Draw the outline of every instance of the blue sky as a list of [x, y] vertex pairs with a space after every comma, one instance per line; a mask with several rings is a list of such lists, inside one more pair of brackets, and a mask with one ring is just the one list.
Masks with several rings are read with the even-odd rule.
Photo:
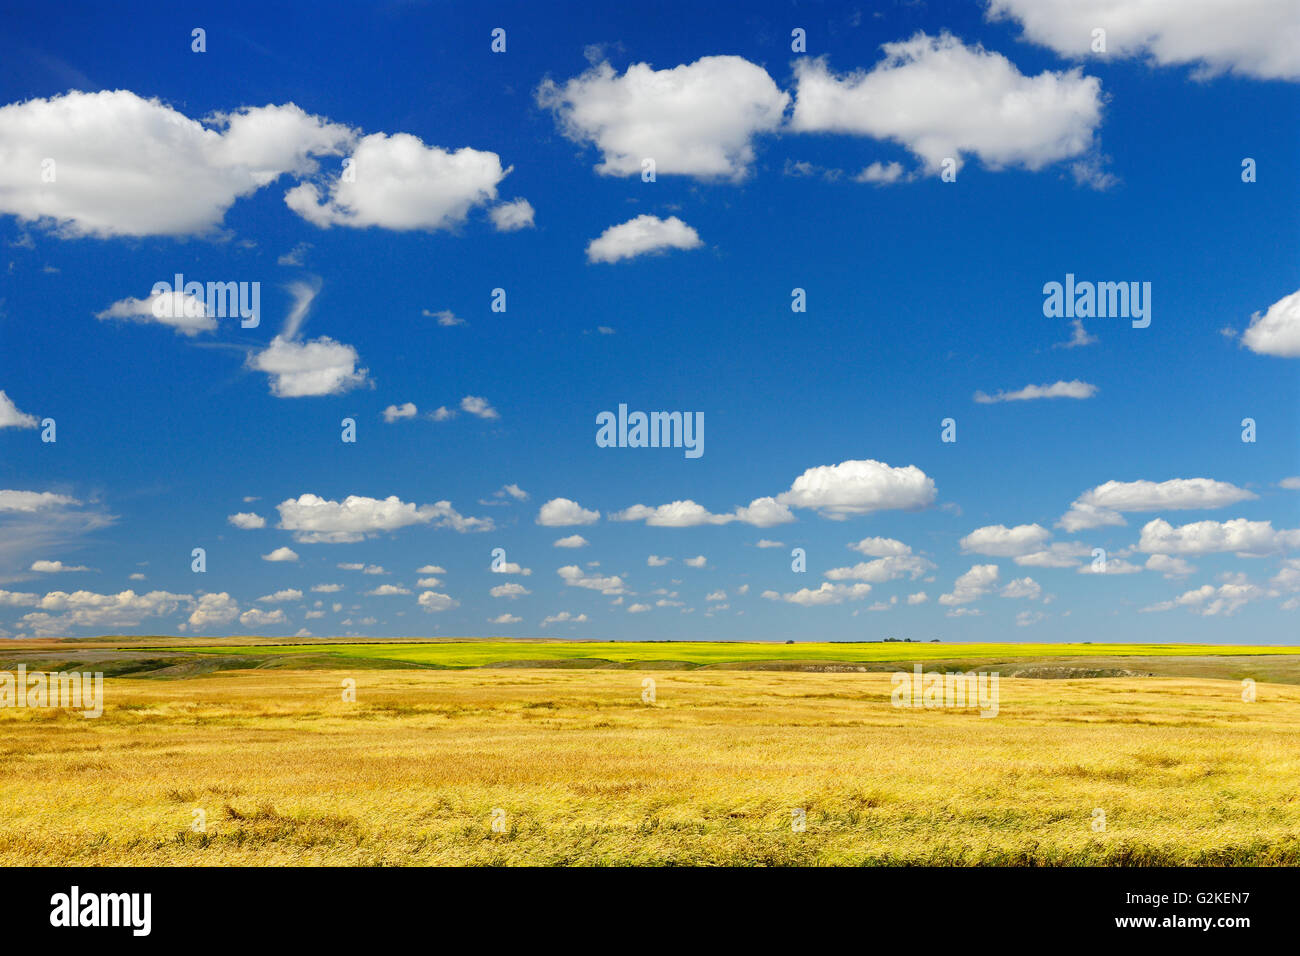
[[[1294, 641], [1300, 597], [1300, 294], [1297, 290], [1297, 24], [1277, 0], [1099, 14], [1100, 2], [668, 7], [658, 14], [498, 5], [453, 12], [444, 4], [287, 8], [252, 4], [145, 8], [131, 17], [71, 5], [52, 28], [46, 11], [14, 9], [0, 45], [0, 637], [113, 633], [546, 636], [627, 639]], [[703, 414], [704, 455], [688, 459], [681, 448], [598, 448], [595, 416], [619, 407]], [[1072, 273], [1079, 281], [1151, 283], [1149, 327], [1123, 316], [1045, 317], [1043, 289]], [[260, 324], [203, 313], [157, 316], [152, 289], [180, 272], [187, 280], [260, 284]]]

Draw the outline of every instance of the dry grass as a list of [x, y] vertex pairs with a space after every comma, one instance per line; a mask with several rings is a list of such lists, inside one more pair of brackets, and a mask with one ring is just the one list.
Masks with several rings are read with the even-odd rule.
[[[973, 712], [892, 709], [889, 675], [750, 672], [746, 671], [235, 671], [174, 682], [109, 678], [102, 719], [49, 710], [0, 710], [0, 865], [597, 864], [1300, 864], [1300, 687], [1260, 684], [1258, 702], [1243, 703], [1236, 682], [1194, 679], [1002, 680], [1000, 716], [983, 720]], [[657, 703], [641, 703], [641, 680], [650, 675], [657, 682]], [[342, 678], [356, 678], [358, 703], [341, 701]], [[806, 810], [807, 832], [792, 832], [793, 808]], [[206, 812], [207, 833], [190, 830], [195, 808]], [[1092, 832], [1093, 808], [1106, 811], [1106, 831]], [[491, 830], [493, 809], [505, 809], [505, 832]]]

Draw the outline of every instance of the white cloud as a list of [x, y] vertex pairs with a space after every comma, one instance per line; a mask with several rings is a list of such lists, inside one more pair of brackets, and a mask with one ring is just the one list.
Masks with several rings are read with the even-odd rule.
[[601, 512], [582, 508], [576, 501], [561, 497], [552, 499], [541, 506], [536, 521], [540, 526], [557, 527], [595, 524], [599, 519]]
[[206, 299], [181, 292], [154, 293], [145, 299], [128, 297], [113, 303], [106, 309], [95, 314], [97, 320], [125, 319], [143, 323], [153, 322], [170, 327], [178, 334], [194, 337], [203, 332], [215, 331], [218, 326], [216, 319], [207, 314]]
[[908, 605], [917, 605], [925, 603], [929, 599], [925, 591], [909, 594], [907, 601]]
[[704, 568], [707, 564], [707, 558], [703, 555], [684, 559], [683, 563], [688, 567], [697, 568]]
[[447, 574], [446, 569], [440, 566], [434, 565], [425, 565], [417, 569], [417, 574]]
[[1003, 525], [986, 526], [977, 529], [960, 540], [962, 551], [997, 557], [1015, 557], [1041, 551], [1051, 535], [1047, 529], [1035, 523], [1009, 528]]
[[513, 599], [533, 593], [517, 582], [509, 582], [491, 588], [489, 592], [492, 597], [497, 598], [505, 598]]
[[526, 200], [521, 198], [513, 201], [501, 203], [489, 209], [489, 216], [494, 226], [498, 231], [507, 232], [530, 228], [534, 225], [534, 218], [535, 212], [531, 204]]
[[693, 63], [656, 71], [647, 63], [632, 64], [620, 77], [607, 62], [599, 64], [561, 86], [547, 79], [536, 92], [540, 106], [552, 109], [564, 134], [578, 142], [593, 142], [603, 155], [596, 169], [603, 175], [640, 176], [644, 159], [654, 159], [657, 174], [743, 179], [754, 159], [753, 138], [758, 133], [774, 131], [780, 126], [789, 100], [763, 68], [736, 56], [706, 56]]
[[442, 612], [458, 606], [459, 602], [446, 594], [433, 591], [425, 591], [418, 596], [417, 603], [428, 612]]
[[1082, 319], [1076, 318], [1071, 322], [1072, 330], [1071, 338], [1067, 341], [1054, 344], [1053, 349], [1062, 348], [1069, 349], [1088, 346], [1097, 342], [1098, 338], [1088, 333], [1084, 327]]
[[417, 587], [424, 589], [434, 589], [443, 585], [441, 579], [435, 576], [425, 576], [417, 579]]
[[[355, 134], [347, 128], [307, 114], [294, 104], [243, 109], [197, 122], [155, 99], [145, 99], [127, 90], [117, 90], [39, 98], [0, 107], [0, 141], [6, 144], [6, 162], [0, 166], [0, 212], [48, 225], [65, 237], [96, 236], [198, 235], [216, 232], [233, 201], [252, 194], [284, 173], [307, 175], [318, 169], [315, 157], [341, 154]], [[38, 174], [46, 157], [56, 159], [57, 189], [41, 183]]]
[[826, 572], [825, 577], [832, 581], [857, 580], [875, 583], [884, 583], [909, 574], [912, 581], [936, 566], [928, 560], [914, 555], [899, 555], [879, 558], [868, 562], [860, 562], [851, 567], [834, 568]]
[[1155, 482], [1144, 480], [1129, 482], [1109, 481], [1083, 493], [1060, 520], [1058, 526], [1070, 532], [1103, 526], [1121, 526], [1126, 523], [1120, 512], [1203, 509], [1219, 508], [1257, 497], [1252, 493], [1229, 483], [1202, 478], [1191, 478]]
[[803, 588], [795, 592], [780, 594], [774, 591], [764, 591], [762, 597], [772, 600], [779, 600], [807, 607], [839, 604], [847, 600], [859, 600], [871, 592], [871, 584], [859, 583], [849, 585], [824, 582], [816, 589]]
[[289, 623], [283, 609], [276, 609], [269, 612], [254, 608], [247, 611], [240, 615], [239, 620], [243, 626], [253, 628], [260, 628], [275, 625], [281, 625]]
[[415, 403], [407, 402], [399, 406], [397, 405], [391, 405], [385, 408], [382, 414], [384, 421], [390, 424], [403, 419], [412, 418], [416, 416], [418, 410]]
[[725, 601], [727, 598], [725, 591], [719, 590], [707, 594], [706, 601], [712, 602], [717, 601]]
[[343, 585], [334, 583], [327, 583], [312, 586], [311, 591], [315, 593], [336, 593], [343, 590]]
[[661, 567], [666, 565], [671, 562], [671, 558], [650, 554], [647, 559], [647, 565], [651, 567]]
[[1266, 597], [1265, 590], [1239, 580], [1216, 587], [1206, 584], [1197, 589], [1188, 591], [1171, 601], [1162, 602], [1143, 608], [1143, 612], [1164, 611], [1183, 607], [1203, 616], [1232, 616], [1248, 602]]
[[239, 529], [248, 530], [264, 528], [266, 524], [265, 518], [254, 513], [237, 513], [228, 516], [227, 520], [230, 524]]
[[1091, 554], [1091, 550], [1087, 545], [1077, 542], [1054, 542], [1044, 549], [1013, 557], [1017, 565], [1025, 566], [1055, 568], [1065, 568], [1078, 566], [1080, 559]]
[[0, 491], [0, 511], [24, 512], [29, 513], [66, 506], [79, 506], [81, 502], [69, 496], [48, 492], [37, 492], [6, 489]]
[[977, 600], [986, 595], [997, 582], [999, 574], [998, 566], [991, 564], [975, 565], [956, 579], [952, 592], [943, 594], [939, 598], [939, 602], [946, 606], [964, 605]]
[[570, 623], [586, 623], [588, 619], [585, 614], [579, 614], [575, 616], [569, 612], [563, 611], [555, 615], [544, 618], [541, 624], [542, 628], [550, 624], [567, 622]]
[[849, 545], [849, 548], [868, 556], [881, 558], [888, 557], [899, 557], [910, 555], [912, 549], [904, 543], [895, 539], [879, 537], [869, 537]]
[[85, 566], [66, 566], [61, 561], [55, 560], [37, 560], [31, 565], [29, 570], [40, 573], [53, 573], [86, 572], [92, 570]]
[[410, 595], [411, 591], [400, 586], [388, 584], [383, 584], [369, 591], [365, 592], [366, 596], [377, 596], [375, 597]]
[[790, 490], [777, 496], [775, 500], [782, 505], [814, 509], [824, 516], [837, 519], [889, 509], [915, 509], [924, 507], [933, 502], [936, 492], [934, 481], [916, 466], [894, 467], [876, 460], [848, 460], [839, 464], [809, 468], [793, 482]]
[[553, 546], [564, 548], [579, 548], [587, 546], [589, 543], [584, 537], [578, 534], [567, 536], [555, 541]]
[[257, 601], [264, 603], [279, 603], [302, 600], [303, 596], [303, 591], [296, 589], [284, 589], [258, 598]]
[[207, 628], [223, 626], [233, 621], [239, 614], [239, 606], [227, 592], [205, 594], [200, 596], [186, 622], [188, 629], [195, 631]]
[[597, 238], [589, 243], [586, 250], [588, 261], [594, 263], [612, 263], [646, 254], [660, 252], [670, 249], [690, 250], [701, 246], [702, 242], [696, 230], [675, 216], [664, 219], [648, 214], [642, 214], [629, 221], [609, 227]]
[[784, 543], [768, 539], [759, 539], [755, 546], [761, 549], [778, 548], [784, 547]]
[[498, 624], [512, 624], [521, 622], [522, 618], [507, 613], [503, 613], [494, 618], [489, 619], [489, 623]]
[[1262, 314], [1257, 312], [1253, 315], [1250, 325], [1241, 336], [1241, 343], [1256, 353], [1289, 358], [1300, 357], [1300, 290], [1286, 296], [1273, 304]]
[[649, 612], [651, 610], [651, 606], [643, 603], [634, 603], [627, 606], [626, 611], [632, 614]]
[[503, 574], [517, 574], [525, 576], [529, 576], [532, 572], [530, 568], [522, 567], [519, 563], [506, 561], [498, 565], [494, 564], [491, 568], [492, 573]]
[[1161, 554], [1151, 554], [1144, 565], [1147, 569], [1161, 573], [1168, 579], [1187, 576], [1197, 570], [1184, 559]]
[[1098, 390], [1097, 386], [1078, 380], [1073, 380], [1040, 385], [1028, 385], [1021, 389], [1009, 392], [999, 391], [992, 396], [980, 391], [975, 392], [974, 399], [977, 403], [987, 404], [1000, 402], [1060, 398], [1085, 399], [1092, 397]]
[[1011, 580], [1000, 592], [1001, 596], [1007, 598], [1019, 598], [1037, 600], [1042, 596], [1042, 587], [1029, 576]]
[[271, 376], [271, 394], [283, 398], [337, 395], [368, 383], [368, 369], [358, 369], [359, 355], [353, 346], [340, 343], [326, 336], [306, 341], [296, 341], [277, 335], [264, 351], [249, 354], [248, 366]]
[[305, 543], [347, 543], [417, 524], [430, 524], [435, 527], [446, 527], [460, 532], [487, 531], [493, 528], [492, 520], [461, 516], [447, 501], [421, 505], [401, 501], [396, 495], [381, 500], [364, 496], [350, 495], [341, 502], [328, 500], [309, 493], [282, 502], [277, 506], [280, 516], [279, 528], [294, 532], [295, 540]]
[[323, 229], [335, 225], [358, 227], [377, 226], [396, 231], [451, 229], [464, 222], [472, 208], [493, 202], [497, 197], [497, 187], [511, 170], [503, 168], [497, 153], [465, 148], [449, 151], [436, 146], [427, 146], [415, 135], [375, 133], [361, 138], [351, 156], [353, 177], [334, 176], [321, 188], [315, 183], [303, 182], [285, 194], [285, 203], [306, 220]]
[[861, 183], [869, 183], [877, 185], [885, 185], [897, 182], [904, 178], [904, 170], [901, 164], [897, 162], [892, 162], [885, 164], [878, 161], [872, 163], [865, 167], [854, 177], [854, 181]]
[[615, 595], [622, 594], [625, 586], [622, 578], [616, 575], [608, 576], [590, 575], [584, 572], [576, 565], [560, 567], [556, 573], [564, 580], [566, 585], [595, 590], [607, 595]]
[[947, 157], [962, 165], [964, 155], [976, 155], [988, 168], [1021, 167], [1035, 171], [1060, 160], [1080, 156], [1094, 150], [1094, 134], [1102, 119], [1101, 83], [1077, 69], [1044, 72], [1034, 77], [1023, 75], [1006, 57], [978, 46], [967, 46], [948, 33], [935, 38], [920, 32], [910, 39], [882, 45], [886, 57], [869, 71], [840, 76], [831, 73], [824, 59], [799, 58], [795, 65], [797, 93], [791, 128], [797, 131], [849, 133], [898, 142], [920, 158], [928, 172], [938, 172]]
[[1270, 521], [1251, 521], [1241, 518], [1220, 522], [1206, 520], [1176, 527], [1159, 518], [1149, 522], [1142, 528], [1138, 548], [1141, 552], [1171, 555], [1195, 555], [1222, 552], [1236, 552], [1246, 554], [1263, 554], [1300, 547], [1300, 529], [1274, 531]]
[[1300, 476], [1283, 478], [1278, 484], [1282, 488], [1288, 490], [1300, 490]]
[[461, 400], [460, 408], [468, 413], [484, 419], [490, 420], [499, 418], [499, 413], [484, 398], [475, 396], [466, 396]]
[[262, 556], [263, 560], [271, 562], [290, 562], [297, 561], [299, 556], [291, 549], [287, 547], [280, 547], [267, 554]]
[[645, 521], [647, 525], [665, 527], [692, 527], [704, 525], [720, 525], [738, 521], [758, 527], [766, 527], [795, 520], [788, 508], [770, 497], [756, 499], [747, 506], [738, 507], [734, 512], [726, 514], [714, 514], [692, 500], [681, 500], [654, 507], [638, 504], [610, 515], [610, 521]]
[[38, 420], [35, 416], [21, 412], [3, 390], [0, 390], [0, 428], [12, 427], [25, 428], [38, 428]]
[[[1122, 4], [1113, 0], [990, 0], [989, 18], [1012, 17], [1022, 24], [1026, 38], [1068, 57], [1146, 57], [1161, 66], [1193, 64], [1198, 77], [1229, 71], [1264, 79], [1300, 79], [1300, 21], [1290, 0], [1226, 0], [1222, 2], [1189, 2], [1185, 0], [1144, 0]], [[1106, 30], [1106, 52], [1096, 54], [1092, 49], [1092, 31], [1098, 27]]]

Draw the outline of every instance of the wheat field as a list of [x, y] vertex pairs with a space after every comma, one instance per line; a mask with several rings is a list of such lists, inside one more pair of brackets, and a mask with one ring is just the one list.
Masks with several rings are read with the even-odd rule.
[[[1300, 864], [1300, 686], [1260, 683], [1257, 701], [1245, 702], [1237, 681], [1175, 678], [1047, 680], [1003, 678], [999, 716], [984, 720], [973, 710], [893, 708], [887, 673], [508, 669], [444, 670], [348, 669], [230, 671], [178, 680], [109, 677], [101, 719], [50, 709], [1, 709], [0, 865], [503, 865], [1288, 864]], [[344, 701], [344, 680], [355, 681], [355, 702]]]

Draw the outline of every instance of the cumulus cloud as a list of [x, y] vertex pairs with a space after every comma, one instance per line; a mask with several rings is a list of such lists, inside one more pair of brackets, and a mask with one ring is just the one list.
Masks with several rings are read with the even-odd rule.
[[294, 532], [295, 540], [305, 543], [350, 543], [412, 525], [423, 524], [465, 532], [488, 531], [494, 527], [492, 520], [461, 516], [447, 501], [421, 505], [402, 501], [395, 496], [379, 499], [364, 496], [350, 495], [341, 502], [330, 500], [309, 493], [281, 502], [277, 507], [280, 517], [279, 528]]
[[1263, 313], [1255, 313], [1249, 326], [1241, 337], [1241, 343], [1256, 353], [1289, 358], [1300, 357], [1300, 290], [1286, 296], [1273, 304]]
[[60, 560], [36, 560], [30, 567], [31, 571], [39, 573], [53, 573], [86, 572], [92, 570], [85, 566], [72, 566], [64, 565]]
[[1072, 504], [1056, 525], [1070, 532], [1104, 526], [1122, 526], [1126, 524], [1121, 512], [1135, 512], [1167, 510], [1214, 509], [1256, 498], [1256, 494], [1231, 484], [1204, 478], [1191, 478], [1155, 482], [1144, 480], [1128, 482], [1109, 481], [1085, 492]]
[[[1194, 64], [1198, 78], [1228, 71], [1262, 79], [1300, 80], [1300, 21], [1290, 0], [1241, 0], [1189, 3], [1184, 0], [1145, 0], [1133, 3], [1117, 3], [1112, 0], [990, 0], [988, 14], [991, 19], [1012, 18], [1021, 23], [1026, 39], [1047, 46], [1066, 57], [1144, 57], [1161, 66]], [[1092, 50], [1092, 31], [1100, 27], [1106, 30], [1106, 51], [1097, 53]]]
[[703, 555], [699, 555], [694, 557], [684, 559], [683, 564], [688, 567], [697, 568], [704, 568], [707, 564], [707, 558]]
[[906, 576], [913, 580], [936, 567], [927, 559], [908, 554], [887, 556], [867, 562], [860, 562], [850, 567], [835, 568], [826, 572], [825, 577], [832, 581], [855, 580], [877, 583], [882, 583]]
[[907, 597], [907, 605], [917, 605], [925, 603], [928, 601], [928, 596], [926, 592], [922, 591], [911, 594]]
[[390, 424], [399, 420], [416, 417], [417, 412], [417, 408], [414, 403], [408, 402], [401, 405], [390, 405], [383, 410], [382, 415], [385, 422]]
[[585, 623], [589, 620], [585, 614], [579, 614], [575, 616], [570, 612], [564, 611], [554, 615], [546, 617], [541, 621], [541, 626], [544, 627], [554, 623]]
[[1241, 518], [1220, 522], [1210, 520], [1197, 522], [1175, 527], [1163, 519], [1149, 521], [1142, 529], [1137, 549], [1143, 552], [1170, 555], [1194, 555], [1225, 552], [1253, 555], [1273, 553], [1285, 549], [1300, 548], [1300, 529], [1274, 530], [1270, 521], [1252, 521]]
[[[48, 226], [64, 237], [98, 236], [197, 235], [216, 232], [231, 204], [288, 173], [299, 177], [317, 171], [317, 157], [341, 155], [355, 134], [348, 128], [308, 114], [293, 104], [247, 108], [196, 121], [155, 99], [145, 99], [127, 90], [90, 93], [76, 91], [0, 107], [0, 142], [6, 143], [6, 162], [0, 166], [0, 212]], [[57, 189], [43, 185], [38, 174], [46, 157], [56, 159]]]
[[489, 209], [489, 217], [497, 231], [508, 232], [533, 227], [535, 212], [531, 204], [525, 198], [499, 204]]
[[1241, 581], [1232, 581], [1216, 587], [1208, 584], [1186, 592], [1171, 601], [1162, 602], [1143, 608], [1143, 612], [1160, 612], [1182, 607], [1202, 616], [1232, 616], [1249, 602], [1267, 596], [1263, 588]]
[[1021, 525], [1010, 528], [1000, 524], [978, 528], [960, 540], [962, 551], [997, 557], [1014, 557], [1024, 555], [1042, 550], [1052, 533], [1038, 524]]
[[369, 370], [358, 367], [359, 355], [353, 346], [340, 343], [326, 336], [307, 341], [293, 341], [277, 335], [265, 350], [250, 355], [247, 365], [270, 376], [272, 395], [284, 398], [319, 396], [341, 394], [366, 384]]
[[489, 594], [495, 598], [505, 598], [513, 599], [533, 593], [518, 582], [509, 582], [494, 587], [490, 589]]
[[522, 618], [507, 613], [503, 613], [494, 618], [489, 619], [489, 623], [498, 624], [510, 624], [522, 622]]
[[912, 554], [911, 547], [898, 540], [880, 537], [869, 537], [847, 546], [851, 549], [872, 557], [901, 557]]
[[1088, 399], [1098, 392], [1097, 386], [1079, 380], [1067, 381], [1058, 381], [1052, 384], [1028, 385], [1021, 389], [1013, 391], [999, 391], [992, 395], [977, 390], [973, 399], [978, 403], [986, 404], [1002, 402], [1059, 398]]
[[1042, 596], [1042, 588], [1033, 578], [1025, 577], [1011, 580], [1000, 592], [1002, 597], [1036, 600]]
[[553, 546], [563, 548], [579, 548], [587, 546], [589, 543], [584, 537], [579, 534], [575, 534], [558, 539], [554, 542]]
[[499, 418], [499, 413], [488, 402], [485, 398], [468, 395], [461, 399], [460, 408], [465, 412], [484, 419], [491, 420]]
[[664, 527], [692, 527], [704, 525], [721, 525], [737, 521], [757, 527], [766, 527], [795, 520], [789, 508], [770, 497], [756, 499], [747, 506], [742, 506], [730, 513], [716, 515], [692, 500], [681, 500], [654, 507], [638, 504], [610, 515], [610, 521], [645, 521], [646, 525]]
[[839, 464], [809, 468], [793, 482], [790, 490], [777, 496], [775, 500], [782, 505], [814, 509], [824, 516], [836, 519], [890, 509], [917, 509], [931, 504], [936, 496], [935, 483], [917, 466], [893, 467], [882, 462], [869, 460], [848, 460]]
[[586, 250], [588, 261], [594, 263], [612, 263], [646, 254], [661, 252], [671, 249], [689, 250], [701, 246], [702, 242], [696, 230], [675, 216], [664, 219], [648, 214], [642, 214], [624, 223], [608, 227], [600, 236], [589, 243]]
[[575, 565], [560, 567], [556, 572], [564, 581], [566, 585], [595, 590], [607, 595], [616, 595], [624, 593], [625, 585], [621, 577], [616, 575], [610, 576], [590, 575]]
[[239, 614], [239, 606], [227, 592], [202, 594], [195, 603], [192, 611], [187, 620], [186, 625], [192, 632], [207, 628], [223, 626], [232, 622]]
[[458, 606], [459, 602], [447, 594], [433, 591], [424, 591], [417, 599], [417, 604], [428, 612], [442, 612]]
[[3, 390], [0, 390], [0, 428], [12, 427], [21, 428], [34, 428], [38, 426], [38, 420], [35, 416], [21, 412]]
[[557, 527], [594, 524], [599, 520], [600, 512], [583, 508], [571, 499], [561, 497], [549, 500], [540, 507], [536, 522], [540, 526]]
[[282, 546], [263, 556], [262, 559], [269, 562], [291, 562], [296, 561], [300, 558], [292, 549]]
[[120, 300], [94, 315], [99, 320], [124, 319], [144, 323], [156, 323], [170, 327], [178, 334], [193, 337], [202, 332], [216, 331], [218, 324], [216, 319], [208, 314], [206, 300], [181, 291], [177, 292], [154, 293], [145, 299], [130, 297]]
[[240, 622], [243, 626], [251, 628], [261, 628], [276, 625], [281, 625], [289, 623], [283, 609], [276, 609], [270, 612], [255, 608], [244, 612], [239, 617]]
[[1189, 575], [1196, 570], [1193, 566], [1184, 559], [1161, 554], [1151, 554], [1145, 564], [1146, 569], [1161, 573], [1165, 577], [1170, 579]]
[[883, 45], [885, 57], [869, 71], [836, 76], [823, 58], [796, 61], [796, 102], [790, 126], [794, 131], [856, 134], [899, 143], [920, 158], [927, 172], [936, 173], [949, 158], [960, 168], [965, 156], [974, 155], [988, 168], [1019, 167], [1034, 171], [1061, 160], [1082, 156], [1095, 150], [1095, 132], [1102, 120], [1101, 82], [1083, 74], [1081, 70], [1047, 71], [1033, 77], [1022, 74], [1006, 57], [978, 46], [967, 46], [949, 34], [932, 37], [920, 32], [910, 39]]
[[[414, 135], [375, 133], [361, 138], [352, 153], [352, 176], [335, 176], [325, 183], [303, 182], [285, 194], [285, 203], [306, 220], [323, 229], [333, 226], [367, 227], [374, 226], [397, 231], [452, 229], [464, 222], [472, 209], [496, 201], [498, 186], [509, 172], [496, 153], [467, 148], [452, 151], [426, 145]], [[524, 210], [517, 208], [508, 217], [520, 218]]]
[[956, 579], [952, 592], [940, 595], [939, 602], [946, 606], [964, 605], [975, 601], [986, 595], [997, 582], [999, 574], [998, 566], [991, 564], [975, 565]]
[[261, 516], [254, 513], [237, 513], [228, 516], [227, 520], [230, 524], [239, 529], [248, 530], [264, 528], [266, 524], [266, 520]]
[[640, 176], [644, 159], [653, 159], [656, 173], [737, 180], [744, 178], [754, 159], [753, 138], [760, 133], [774, 131], [780, 126], [789, 100], [762, 67], [735, 56], [708, 56], [670, 69], [656, 70], [646, 63], [632, 64], [621, 76], [605, 61], [561, 85], [547, 79], [536, 92], [539, 105], [552, 110], [563, 133], [578, 143], [592, 142], [602, 153], [602, 161], [594, 168], [603, 175]]
[[762, 596], [770, 600], [779, 600], [806, 607], [839, 604], [847, 600], [859, 600], [871, 592], [871, 585], [866, 583], [857, 583], [852, 585], [824, 582], [816, 589], [803, 588], [797, 591], [783, 594], [769, 590], [763, 592]]

